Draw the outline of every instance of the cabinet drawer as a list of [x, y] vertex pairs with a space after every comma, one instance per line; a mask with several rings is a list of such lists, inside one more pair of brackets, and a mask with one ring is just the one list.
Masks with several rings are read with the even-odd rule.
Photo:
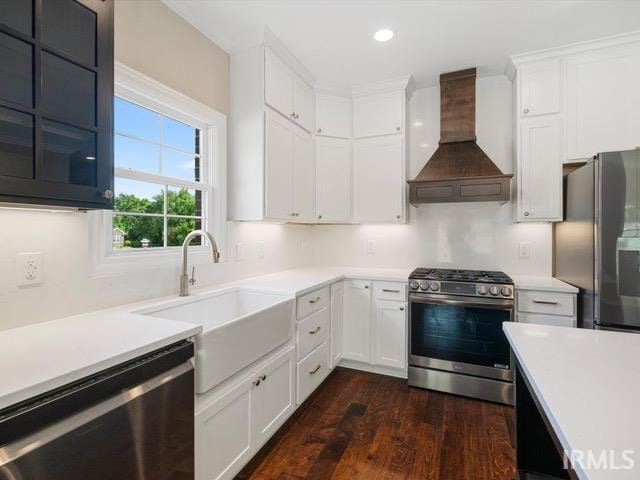
[[386, 282], [374, 282], [373, 286], [374, 290], [374, 298], [381, 300], [393, 300], [406, 301], [406, 283]]
[[517, 308], [518, 312], [547, 314], [573, 317], [575, 313], [574, 304], [574, 295], [549, 292], [525, 291], [518, 291], [517, 300]]
[[525, 313], [517, 313], [517, 323], [536, 324], [547, 325], [552, 326], [575, 327], [575, 321], [574, 317], [560, 316]]
[[297, 332], [298, 360], [302, 359], [322, 343], [329, 338], [330, 328], [330, 320], [331, 312], [329, 307], [326, 307], [321, 310], [313, 314], [300, 322], [297, 326]]
[[330, 354], [328, 341], [319, 347], [304, 359], [298, 363], [297, 374], [298, 398], [298, 403], [302, 403], [320, 384], [326, 377], [329, 372], [329, 360]]
[[323, 288], [316, 290], [299, 297], [297, 300], [297, 319], [300, 320], [305, 318], [315, 312], [329, 305], [330, 301], [330, 287], [328, 286]]

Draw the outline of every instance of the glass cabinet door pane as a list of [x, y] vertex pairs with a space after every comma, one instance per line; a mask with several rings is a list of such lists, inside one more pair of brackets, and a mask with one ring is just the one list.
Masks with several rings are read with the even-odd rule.
[[32, 78], [33, 60], [33, 47], [27, 43], [0, 32], [0, 98], [12, 102], [30, 107], [33, 107], [33, 82]]
[[34, 152], [33, 116], [4, 108], [0, 108], [0, 175], [25, 178], [33, 178], [33, 172], [34, 166], [33, 162]]
[[73, 0], [43, 0], [41, 26], [43, 43], [72, 56], [86, 65], [95, 66], [96, 36], [96, 13]]
[[95, 73], [71, 63], [51, 54], [44, 52], [42, 56], [42, 105], [44, 113], [78, 125], [94, 126], [96, 121], [96, 84]]
[[43, 124], [43, 163], [44, 169], [43, 176], [46, 180], [79, 185], [97, 186], [96, 136], [94, 132], [84, 130], [45, 120]]
[[32, 36], [33, 14], [33, 4], [32, 0], [0, 0], [0, 21], [9, 27], [14, 29], [26, 35]]

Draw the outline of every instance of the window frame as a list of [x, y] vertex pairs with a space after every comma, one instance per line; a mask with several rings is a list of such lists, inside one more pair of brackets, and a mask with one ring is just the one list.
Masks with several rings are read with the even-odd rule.
[[[204, 222], [208, 231], [213, 235], [220, 251], [222, 260], [226, 259], [226, 221], [227, 217], [226, 200], [226, 116], [116, 61], [115, 70], [114, 95], [200, 129], [201, 139], [201, 183], [187, 180], [178, 180], [177, 185], [204, 191], [206, 206]], [[92, 277], [161, 268], [179, 268], [182, 248], [178, 246], [144, 249], [112, 250], [112, 211], [90, 212], [89, 252], [92, 257]], [[156, 179], [159, 185], [164, 185], [167, 177], [146, 173], [142, 173], [114, 167], [114, 175], [136, 180]], [[209, 247], [193, 245], [190, 252], [190, 262], [195, 264], [212, 262]], [[119, 171], [126, 175], [117, 175]]]

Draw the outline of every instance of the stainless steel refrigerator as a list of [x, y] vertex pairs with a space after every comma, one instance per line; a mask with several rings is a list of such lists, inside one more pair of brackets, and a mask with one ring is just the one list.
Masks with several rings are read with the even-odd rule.
[[600, 153], [585, 165], [566, 175], [564, 181], [564, 221], [556, 225], [554, 230], [555, 258], [555, 276], [579, 288], [578, 314], [579, 326], [598, 329], [621, 330], [640, 333], [640, 149], [628, 151]]

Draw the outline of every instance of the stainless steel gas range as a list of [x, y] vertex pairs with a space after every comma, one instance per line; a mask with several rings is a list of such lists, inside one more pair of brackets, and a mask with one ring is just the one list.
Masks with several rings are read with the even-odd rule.
[[514, 291], [512, 278], [501, 272], [418, 268], [409, 275], [409, 338], [408, 379], [409, 385], [513, 405], [514, 401], [513, 368], [514, 363], [509, 345], [502, 328], [503, 322], [514, 321]]

